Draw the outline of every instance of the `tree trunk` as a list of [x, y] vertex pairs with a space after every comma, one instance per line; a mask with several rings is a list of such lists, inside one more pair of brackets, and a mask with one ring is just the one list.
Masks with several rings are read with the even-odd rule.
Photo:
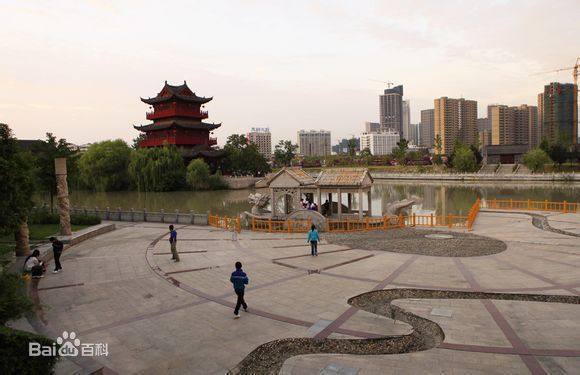
[[26, 256], [30, 254], [29, 235], [29, 230], [26, 218], [20, 225], [18, 229], [15, 233], [15, 237], [16, 247], [15, 251], [17, 256]]

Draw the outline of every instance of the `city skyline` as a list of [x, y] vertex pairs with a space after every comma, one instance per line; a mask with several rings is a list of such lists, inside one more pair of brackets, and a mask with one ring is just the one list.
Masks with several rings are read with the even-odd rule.
[[[245, 134], [250, 127], [270, 126], [274, 145], [281, 139], [294, 139], [296, 129], [326, 128], [332, 131], [333, 141], [358, 134], [365, 121], [378, 122], [377, 97], [387, 87], [371, 80], [377, 79], [405, 85], [405, 99], [411, 101], [411, 119], [419, 119], [421, 110], [433, 108], [434, 99], [444, 96], [478, 100], [478, 117], [484, 117], [487, 104], [498, 103], [513, 106], [522, 104], [535, 105], [538, 91], [551, 82], [572, 82], [571, 72], [541, 75], [531, 74], [572, 65], [578, 53], [570, 48], [580, 28], [573, 16], [580, 11], [580, 3], [563, 1], [559, 3], [503, 1], [484, 5], [473, 4], [414, 2], [407, 4], [338, 3], [332, 4], [298, 2], [286, 7], [276, 3], [178, 4], [169, 11], [157, 3], [145, 2], [139, 5], [101, 1], [50, 4], [8, 1], [0, 5], [2, 47], [8, 57], [0, 62], [0, 121], [10, 124], [18, 138], [41, 139], [47, 131], [78, 144], [120, 137], [129, 142], [138, 135], [132, 126], [148, 123], [140, 98], [158, 90], [159, 81], [180, 84], [186, 79], [192, 90], [216, 98], [208, 106], [213, 121], [224, 124], [215, 134], [221, 146], [230, 134]], [[495, 21], [493, 31], [479, 21], [496, 14], [511, 14]], [[191, 38], [191, 28], [185, 27], [194, 18], [199, 38]], [[545, 28], [558, 31], [548, 44]], [[540, 52], [535, 46], [541, 40], [546, 41]], [[548, 6], [553, 17], [543, 17]]]

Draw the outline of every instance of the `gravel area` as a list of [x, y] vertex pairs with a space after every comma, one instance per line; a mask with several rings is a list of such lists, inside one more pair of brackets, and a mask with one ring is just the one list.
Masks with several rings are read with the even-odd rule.
[[[400, 253], [447, 257], [469, 257], [489, 255], [501, 252], [506, 249], [506, 244], [499, 240], [469, 233], [409, 228], [398, 228], [384, 231], [354, 232], [348, 233], [326, 233], [322, 236], [327, 242], [347, 246], [358, 249], [387, 251]], [[425, 235], [441, 234], [453, 236], [453, 238], [426, 238]]]
[[523, 294], [492, 293], [417, 289], [388, 289], [365, 293], [349, 299], [349, 304], [362, 310], [410, 324], [414, 328], [411, 334], [369, 339], [333, 339], [291, 338], [276, 340], [260, 345], [250, 353], [234, 368], [227, 374], [278, 374], [284, 362], [293, 356], [309, 354], [347, 354], [370, 355], [397, 354], [427, 350], [438, 346], [445, 338], [444, 332], [438, 324], [428, 319], [421, 317], [392, 304], [393, 300], [410, 298], [431, 299], [485, 299], [580, 304], [580, 296]]

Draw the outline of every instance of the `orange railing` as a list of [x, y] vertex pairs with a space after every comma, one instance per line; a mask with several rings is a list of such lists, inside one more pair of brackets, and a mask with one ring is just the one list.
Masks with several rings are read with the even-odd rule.
[[241, 232], [241, 223], [240, 218], [233, 218], [225, 216], [221, 217], [217, 215], [208, 215], [208, 224], [211, 226], [228, 230], [234, 230], [237, 232]]
[[272, 233], [276, 232], [299, 233], [303, 233], [308, 232], [312, 223], [312, 220], [284, 220], [262, 219], [252, 218], [251, 225], [251, 229], [254, 231], [267, 232]]
[[472, 230], [473, 225], [478, 214], [481, 206], [481, 200], [478, 198], [474, 204], [472, 206], [468, 214], [466, 225], [468, 230]]
[[555, 211], [565, 213], [574, 213], [578, 212], [578, 203], [562, 201], [562, 202], [541, 201], [525, 200], [501, 199], [491, 199], [491, 200], [482, 201], [481, 208], [493, 209], [510, 210], [544, 211]]

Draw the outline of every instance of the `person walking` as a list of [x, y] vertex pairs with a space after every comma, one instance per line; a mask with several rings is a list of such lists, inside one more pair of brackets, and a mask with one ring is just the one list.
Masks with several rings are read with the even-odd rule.
[[62, 271], [62, 267], [60, 262], [60, 258], [64, 247], [63, 243], [55, 237], [50, 237], [49, 239], [52, 244], [53, 253], [55, 265], [55, 268], [53, 272], [54, 274], [58, 273]]
[[179, 255], [178, 255], [176, 246], [177, 240], [177, 233], [175, 230], [173, 225], [169, 225], [170, 235], [169, 240], [172, 256], [172, 260], [176, 261], [174, 262], [179, 262], [180, 260]]
[[242, 269], [242, 263], [239, 261], [235, 263], [235, 271], [231, 274], [230, 281], [232, 282], [234, 290], [237, 296], [237, 301], [234, 312], [234, 318], [236, 319], [240, 317], [239, 312], [240, 307], [243, 307], [246, 312], [248, 307], [244, 299], [245, 284], [246, 286], [249, 282], [249, 279], [246, 274]]
[[311, 247], [311, 254], [312, 256], [316, 256], [318, 255], [317, 250], [317, 246], [319, 239], [319, 235], [315, 225], [313, 224], [312, 223], [310, 231], [308, 232], [307, 243], [310, 243]]

